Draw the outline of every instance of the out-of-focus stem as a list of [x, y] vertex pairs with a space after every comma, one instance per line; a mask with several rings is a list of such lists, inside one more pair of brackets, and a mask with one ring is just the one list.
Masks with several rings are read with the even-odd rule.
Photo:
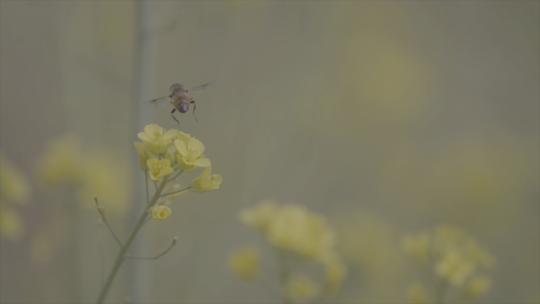
[[149, 215], [148, 211], [157, 203], [164, 188], [168, 181], [168, 179], [164, 178], [157, 188], [150, 202], [143, 212], [140, 216], [134, 228], [129, 236], [127, 240], [121, 248], [116, 258], [112, 268], [108, 276], [105, 284], [102, 288], [96, 303], [100, 304], [104, 303], [105, 299], [120, 268], [123, 263], [126, 259], [126, 254], [130, 248], [138, 233], [145, 223]]

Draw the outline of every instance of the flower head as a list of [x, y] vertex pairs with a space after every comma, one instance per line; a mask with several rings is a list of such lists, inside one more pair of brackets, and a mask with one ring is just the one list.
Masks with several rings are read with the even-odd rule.
[[417, 258], [421, 258], [425, 262], [432, 261], [432, 265], [434, 274], [441, 279], [447, 282], [449, 286], [468, 294], [480, 294], [486, 291], [489, 287], [489, 280], [483, 276], [478, 276], [478, 274], [490, 268], [494, 263], [494, 258], [471, 237], [459, 228], [443, 225], [431, 231], [423, 232], [419, 234], [406, 237], [403, 242], [405, 251], [410, 255]]
[[308, 211], [305, 207], [293, 204], [280, 206], [270, 201], [263, 201], [260, 205], [242, 212], [241, 218], [244, 223], [250, 226], [257, 228], [273, 246], [305, 257], [320, 261], [324, 261], [334, 255], [335, 239], [334, 233], [326, 221], [326, 219], [319, 215]]
[[68, 136], [52, 141], [44, 155], [41, 159], [39, 165], [39, 172], [43, 181], [49, 185], [58, 187], [63, 186], [79, 185], [84, 177], [85, 163], [80, 142], [75, 138]]
[[488, 277], [484, 276], [481, 275], [473, 278], [468, 282], [466, 287], [465, 290], [466, 296], [472, 299], [475, 299], [484, 294], [487, 293], [491, 286], [491, 281]]
[[157, 159], [153, 158], [147, 160], [147, 166], [149, 175], [152, 180], [156, 181], [161, 180], [161, 178], [165, 177], [173, 173], [173, 170], [169, 159]]
[[193, 137], [190, 137], [185, 139], [176, 139], [174, 142], [174, 146], [176, 147], [177, 155], [177, 160], [181, 167], [186, 170], [190, 170], [194, 168], [199, 167], [203, 168], [210, 167], [211, 163], [209, 159], [204, 156], [205, 147], [202, 142], [197, 139]]
[[168, 218], [172, 213], [172, 211], [168, 206], [164, 205], [158, 205], [151, 208], [151, 215], [153, 219], [162, 220]]
[[286, 295], [293, 303], [304, 303], [308, 302], [317, 297], [320, 293], [320, 288], [317, 283], [308, 277], [302, 274], [295, 273], [287, 280], [285, 289]]
[[145, 145], [146, 151], [153, 154], [158, 155], [166, 153], [169, 145], [170, 145], [176, 134], [175, 132], [170, 130], [166, 131], [163, 128], [156, 124], [150, 124], [144, 127], [144, 131], [139, 133], [138, 137]]
[[192, 185], [192, 189], [196, 191], [202, 192], [215, 190], [219, 189], [222, 182], [222, 176], [217, 174], [211, 174], [211, 168], [209, 167], [204, 169], [201, 175], [193, 180]]
[[2, 199], [7, 201], [20, 202], [24, 202], [28, 197], [30, 191], [29, 186], [27, 182], [23, 177], [22, 173], [15, 167], [6, 159], [0, 155], [0, 193]]
[[254, 248], [250, 247], [246, 247], [235, 252], [230, 256], [229, 261], [229, 266], [232, 271], [238, 275], [241, 279], [246, 280], [250, 280], [254, 279], [257, 275], [259, 271], [259, 255], [258, 251]]

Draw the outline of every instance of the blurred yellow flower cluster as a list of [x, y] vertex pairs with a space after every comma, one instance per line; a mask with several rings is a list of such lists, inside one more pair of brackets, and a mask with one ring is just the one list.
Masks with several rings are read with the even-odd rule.
[[45, 185], [55, 188], [60, 188], [77, 192], [80, 201], [87, 206], [93, 206], [93, 198], [98, 195], [102, 201], [107, 202], [108, 209], [113, 213], [120, 214], [124, 212], [129, 201], [129, 178], [130, 174], [129, 167], [129, 162], [113, 156], [110, 152], [105, 150], [91, 151], [84, 149], [79, 140], [72, 136], [64, 136], [50, 142], [46, 150], [40, 159], [38, 165], [38, 175]]
[[17, 239], [22, 235], [23, 229], [23, 224], [20, 216], [14, 208], [13, 203], [24, 203], [28, 197], [30, 192], [30, 189], [28, 184], [19, 170], [13, 166], [10, 162], [1, 155], [0, 156], [0, 236], [12, 239]]
[[[419, 233], [415, 235], [406, 236], [402, 242], [403, 249], [406, 253], [432, 269], [435, 280], [440, 281], [444, 289], [453, 288], [461, 291], [460, 293], [469, 298], [474, 299], [484, 294], [489, 290], [491, 283], [489, 278], [485, 274], [486, 270], [492, 268], [495, 262], [493, 257], [472, 238], [459, 228], [443, 225], [431, 231]], [[418, 294], [418, 292], [412, 292], [412, 294]]]
[[[174, 129], [166, 130], [156, 124], [150, 124], [145, 126], [143, 131], [138, 134], [140, 141], [133, 143], [136, 149], [139, 157], [139, 162], [141, 166], [147, 173], [149, 178], [156, 183], [166, 181], [165, 193], [161, 195], [167, 198], [159, 201], [156, 205], [152, 207], [151, 213], [152, 219], [164, 219], [169, 217], [172, 212], [170, 208], [166, 205], [170, 203], [172, 197], [175, 197], [184, 192], [190, 190], [201, 192], [216, 190], [220, 188], [222, 181], [222, 177], [217, 174], [212, 174], [211, 169], [211, 161], [205, 155], [205, 146], [201, 141], [187, 133]], [[190, 186], [182, 187], [176, 182], [176, 178], [184, 171], [192, 171], [198, 168], [203, 169], [202, 173], [192, 181]]]
[[[248, 226], [257, 230], [272, 247], [276, 249], [278, 254], [282, 259], [277, 262], [287, 265], [295, 259], [303, 259], [322, 266], [325, 274], [325, 287], [321, 288], [317, 283], [292, 269], [288, 269], [282, 278], [283, 292], [288, 299], [296, 303], [306, 302], [320, 295], [324, 292], [333, 293], [339, 288], [346, 274], [346, 270], [336, 249], [336, 239], [334, 231], [323, 216], [309, 211], [304, 206], [293, 204], [285, 204], [281, 205], [273, 201], [263, 201], [257, 206], [244, 210], [240, 214], [241, 221]], [[233, 256], [231, 265], [240, 264], [241, 256]], [[245, 278], [242, 274], [239, 267], [231, 267], [234, 272]]]

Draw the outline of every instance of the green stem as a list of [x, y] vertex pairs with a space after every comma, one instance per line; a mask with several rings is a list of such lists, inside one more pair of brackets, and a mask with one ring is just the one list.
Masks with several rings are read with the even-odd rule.
[[112, 268], [108, 276], [105, 284], [102, 288], [96, 303], [100, 304], [104, 303], [106, 297], [119, 270], [121, 266], [126, 259], [126, 255], [138, 233], [145, 223], [148, 216], [148, 210], [154, 206], [158, 201], [163, 190], [168, 180], [169, 179], [165, 178], [157, 188], [150, 202], [146, 207], [137, 222], [133, 230], [125, 243], [121, 248], [116, 258]]

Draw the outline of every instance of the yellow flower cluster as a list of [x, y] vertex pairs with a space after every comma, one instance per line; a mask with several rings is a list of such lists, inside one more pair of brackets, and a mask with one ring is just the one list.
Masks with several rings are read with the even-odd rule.
[[[240, 220], [246, 225], [255, 229], [275, 248], [286, 255], [290, 254], [303, 258], [321, 265], [325, 271], [325, 292], [334, 293], [340, 286], [346, 274], [346, 269], [336, 249], [336, 240], [335, 233], [324, 217], [318, 214], [311, 212], [301, 205], [291, 204], [281, 205], [273, 201], [262, 201], [258, 206], [241, 211]], [[301, 303], [319, 295], [320, 289], [317, 284], [313, 283], [298, 273], [291, 273], [284, 287], [284, 292], [292, 301]]]
[[[137, 151], [141, 168], [145, 170], [152, 181], [157, 182], [165, 181], [167, 185], [165, 189], [167, 200], [161, 201], [152, 208], [151, 215], [153, 219], [164, 219], [169, 217], [171, 213], [171, 209], [166, 205], [170, 203], [170, 199], [177, 196], [186, 191], [190, 190], [198, 192], [203, 192], [216, 190], [220, 188], [222, 181], [222, 177], [217, 174], [212, 174], [211, 169], [211, 161], [205, 155], [205, 146], [201, 141], [187, 133], [174, 129], [166, 130], [156, 124], [150, 124], [145, 126], [143, 132], [138, 133], [138, 137], [140, 141], [133, 143]], [[198, 168], [203, 169], [202, 173], [192, 181], [190, 186], [182, 188], [175, 181], [176, 177], [185, 171], [192, 171]]]
[[51, 187], [69, 189], [77, 192], [81, 202], [90, 207], [94, 207], [92, 198], [98, 196], [100, 200], [107, 203], [108, 209], [112, 214], [122, 214], [126, 209], [130, 194], [129, 177], [129, 162], [123, 160], [113, 156], [109, 151], [89, 151], [83, 148], [79, 140], [72, 136], [64, 136], [50, 142], [45, 152], [40, 159], [38, 165], [38, 175], [45, 184]]
[[21, 218], [12, 205], [12, 203], [24, 203], [29, 195], [29, 187], [26, 181], [23, 177], [20, 171], [4, 158], [0, 154], [0, 236], [12, 239], [20, 237], [23, 231], [23, 224]]
[[142, 141], [134, 143], [139, 155], [140, 163], [143, 168], [148, 170], [152, 179], [156, 181], [173, 173], [173, 169], [180, 170], [191, 170], [195, 168], [206, 168], [211, 166], [210, 160], [204, 156], [205, 147], [199, 140], [184, 132], [174, 129], [165, 130], [156, 124], [150, 124], [144, 127], [144, 131], [139, 133], [138, 138]]
[[459, 228], [442, 225], [431, 231], [405, 237], [402, 244], [405, 252], [409, 255], [425, 263], [429, 263], [433, 269], [435, 275], [450, 287], [461, 289], [464, 293], [473, 298], [477, 297], [487, 292], [490, 286], [490, 280], [482, 273], [494, 266], [494, 258], [472, 238]]

